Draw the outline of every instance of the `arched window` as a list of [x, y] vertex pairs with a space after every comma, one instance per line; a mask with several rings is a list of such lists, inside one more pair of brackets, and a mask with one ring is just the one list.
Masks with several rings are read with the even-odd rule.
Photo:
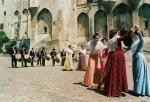
[[93, 1], [91, 0], [87, 0], [87, 3], [91, 3]]
[[17, 9], [14, 13], [14, 16], [19, 16], [19, 11]]
[[140, 29], [144, 32], [145, 36], [147, 36], [148, 32], [149, 34], [150, 22], [150, 12], [149, 14], [150, 8], [150, 4], [146, 3], [145, 3], [140, 6], [138, 14], [139, 18]]
[[4, 5], [4, 0], [0, 1], [2, 2], [2, 5]]
[[114, 9], [113, 14], [114, 29], [119, 30], [131, 28], [133, 25], [132, 16], [132, 12], [130, 8], [129, 9], [128, 5], [122, 3], [120, 4]]
[[6, 11], [4, 11], [4, 16], [6, 16]]
[[44, 8], [45, 9], [42, 9], [39, 13], [37, 17], [38, 25], [39, 29], [38, 30], [39, 34], [49, 34], [52, 39], [52, 15], [50, 11], [48, 9]]
[[86, 13], [82, 13], [78, 16], [77, 20], [78, 26], [78, 35], [77, 33], [78, 40], [78, 44], [89, 40], [89, 18], [87, 14]]
[[102, 10], [98, 10], [100, 11], [97, 11], [94, 17], [94, 28], [95, 32], [97, 32], [103, 37], [107, 37], [107, 17], [106, 13]]

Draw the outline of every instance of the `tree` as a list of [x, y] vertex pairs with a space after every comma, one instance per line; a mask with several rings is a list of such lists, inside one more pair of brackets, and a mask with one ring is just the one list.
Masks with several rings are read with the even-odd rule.
[[9, 42], [9, 38], [7, 36], [5, 32], [1, 31], [0, 34], [0, 45], [2, 45], [8, 42]]
[[8, 43], [9, 42], [9, 38], [7, 36], [5, 32], [1, 31], [0, 32], [0, 53], [2, 50], [3, 44]]

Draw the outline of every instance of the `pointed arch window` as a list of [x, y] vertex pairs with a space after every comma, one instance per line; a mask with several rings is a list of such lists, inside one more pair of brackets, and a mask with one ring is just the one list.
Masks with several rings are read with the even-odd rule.
[[0, 1], [2, 2], [2, 5], [4, 5], [4, 0]]

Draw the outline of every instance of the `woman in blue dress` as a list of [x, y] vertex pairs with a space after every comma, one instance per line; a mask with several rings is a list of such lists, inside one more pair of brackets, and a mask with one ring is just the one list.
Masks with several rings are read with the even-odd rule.
[[133, 32], [134, 30], [134, 35], [133, 40], [134, 38], [134, 42], [131, 47], [131, 48], [133, 55], [133, 72], [134, 88], [134, 93], [139, 96], [150, 96], [150, 82], [149, 71], [148, 64], [143, 53], [143, 48], [144, 42], [142, 34], [139, 30], [140, 29], [136, 26], [132, 29], [134, 29]]

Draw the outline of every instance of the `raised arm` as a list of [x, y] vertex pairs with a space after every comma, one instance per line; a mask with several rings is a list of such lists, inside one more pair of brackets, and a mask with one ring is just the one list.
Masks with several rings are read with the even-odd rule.
[[139, 43], [136, 50], [135, 55], [143, 48], [144, 44], [144, 40], [141, 32], [137, 32], [139, 37]]
[[122, 40], [127, 39], [134, 34], [133, 33], [132, 31], [128, 31], [124, 33], [123, 32], [123, 36], [121, 33], [121, 36], [117, 39], [120, 41], [124, 41]]

